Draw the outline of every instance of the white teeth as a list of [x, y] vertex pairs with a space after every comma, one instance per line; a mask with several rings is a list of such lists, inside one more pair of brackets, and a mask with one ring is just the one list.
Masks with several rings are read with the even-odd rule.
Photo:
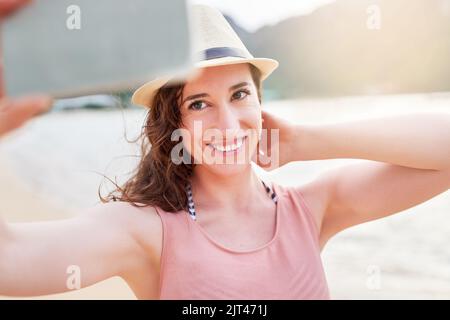
[[212, 147], [217, 150], [221, 152], [227, 152], [234, 151], [238, 149], [242, 146], [244, 138], [239, 138], [241, 139], [238, 139], [236, 144], [234, 144], [226, 145], [225, 147], [222, 145], [215, 144], [211, 144]]

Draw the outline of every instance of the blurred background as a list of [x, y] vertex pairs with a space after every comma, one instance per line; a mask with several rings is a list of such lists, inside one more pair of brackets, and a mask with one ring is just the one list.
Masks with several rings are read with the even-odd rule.
[[[263, 108], [299, 123], [319, 124], [396, 114], [432, 112], [450, 113], [450, 0], [280, 0], [276, 1], [260, 0], [192, 0], [188, 3], [210, 4], [221, 10], [254, 56], [275, 58], [281, 65], [264, 84]], [[103, 179], [103, 175], [124, 182], [137, 163], [138, 145], [125, 141], [136, 137], [143, 125], [145, 110], [130, 104], [131, 91], [113, 94], [83, 97], [56, 101], [52, 112], [37, 118], [4, 139], [0, 143], [1, 215], [11, 222], [66, 218], [100, 202], [97, 195], [99, 185], [104, 193], [113, 187]], [[450, 191], [420, 205], [390, 217], [351, 228], [338, 235], [328, 243], [322, 254], [332, 299], [450, 299], [450, 250], [447, 245], [450, 232]], [[307, 182], [328, 169], [359, 160], [341, 159], [293, 163], [268, 174], [275, 182], [286, 185], [299, 185]], [[112, 279], [80, 291], [45, 297], [59, 299], [134, 298], [131, 291], [121, 279]]]

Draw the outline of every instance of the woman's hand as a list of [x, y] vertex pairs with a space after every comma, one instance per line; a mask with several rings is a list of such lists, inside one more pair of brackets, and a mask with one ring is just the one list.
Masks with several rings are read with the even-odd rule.
[[262, 111], [262, 115], [263, 121], [262, 125], [263, 131], [256, 153], [253, 159], [256, 163], [264, 169], [269, 171], [275, 169], [295, 160], [293, 157], [293, 152], [296, 147], [296, 141], [298, 137], [298, 127], [291, 123], [283, 119], [265, 111]]
[[[0, 63], [0, 137], [13, 130], [19, 127], [31, 118], [48, 110], [52, 103], [51, 97], [44, 95], [36, 95], [12, 99], [5, 97], [4, 88], [3, 69], [3, 65]], [[0, 18], [2, 19], [26, 4], [30, 2], [30, 0], [0, 0]], [[2, 61], [2, 55], [0, 55], [0, 61]]]
[[0, 137], [13, 130], [19, 127], [31, 118], [48, 110], [53, 100], [49, 97], [44, 95], [37, 95], [33, 96], [29, 96], [15, 99], [10, 99], [6, 97], [0, 97]]

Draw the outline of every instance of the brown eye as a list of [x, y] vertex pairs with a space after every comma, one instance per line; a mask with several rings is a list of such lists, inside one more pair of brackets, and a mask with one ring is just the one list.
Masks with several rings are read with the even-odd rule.
[[243, 99], [249, 95], [250, 95], [250, 91], [246, 90], [240, 90], [236, 92], [235, 92], [232, 97], [234, 99], [240, 100]]

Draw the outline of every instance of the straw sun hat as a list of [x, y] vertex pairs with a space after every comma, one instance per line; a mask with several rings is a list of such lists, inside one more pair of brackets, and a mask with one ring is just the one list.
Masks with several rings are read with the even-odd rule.
[[[194, 65], [196, 69], [205, 67], [227, 65], [242, 63], [249, 63], [260, 69], [262, 81], [268, 77], [278, 66], [278, 61], [267, 58], [256, 58], [252, 56], [238, 36], [221, 13], [217, 9], [204, 5], [193, 5], [190, 12], [194, 41], [193, 45], [194, 51], [198, 53], [199, 59]], [[165, 76], [148, 82], [137, 89], [132, 96], [132, 103], [146, 107], [150, 107], [153, 99], [158, 90], [175, 77], [172, 76]]]

